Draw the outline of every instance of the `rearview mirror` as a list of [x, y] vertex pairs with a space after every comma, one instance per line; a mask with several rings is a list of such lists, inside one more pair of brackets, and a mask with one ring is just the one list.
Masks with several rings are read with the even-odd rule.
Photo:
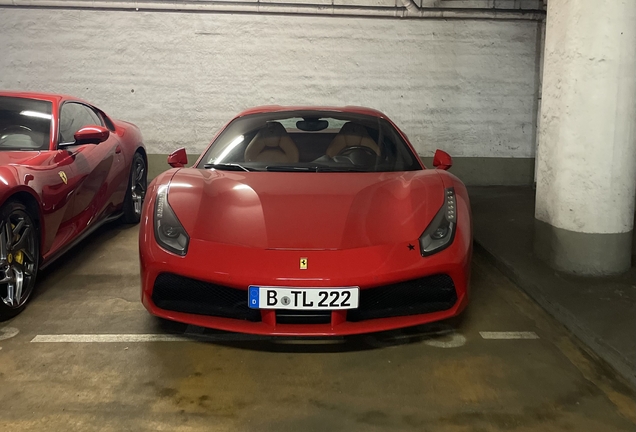
[[169, 155], [167, 161], [170, 166], [174, 168], [180, 168], [185, 166], [188, 162], [187, 154], [186, 153], [185, 148], [179, 148], [173, 152]]
[[98, 144], [107, 140], [110, 136], [110, 132], [107, 128], [100, 126], [94, 125], [86, 126], [78, 130], [74, 135], [75, 142], [69, 143], [61, 143], [60, 147], [77, 145], [90, 144]]
[[453, 165], [452, 158], [449, 154], [443, 151], [438, 149], [435, 153], [433, 160], [433, 166], [438, 169], [447, 170]]

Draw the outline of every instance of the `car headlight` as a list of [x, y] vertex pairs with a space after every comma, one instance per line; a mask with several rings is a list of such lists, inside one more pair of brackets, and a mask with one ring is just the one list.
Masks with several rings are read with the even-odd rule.
[[179, 221], [176, 215], [170, 206], [167, 199], [168, 185], [164, 185], [159, 188], [155, 205], [154, 226], [155, 238], [158, 244], [169, 251], [182, 256], [186, 255], [189, 242], [189, 236]]
[[421, 254], [423, 256], [429, 256], [444, 249], [450, 245], [454, 239], [457, 217], [457, 210], [454, 188], [445, 188], [445, 202], [432, 221], [420, 237], [419, 239]]

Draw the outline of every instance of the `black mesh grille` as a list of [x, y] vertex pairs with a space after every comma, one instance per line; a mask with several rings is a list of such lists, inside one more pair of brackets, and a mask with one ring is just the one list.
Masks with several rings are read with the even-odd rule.
[[331, 321], [331, 311], [313, 310], [276, 310], [276, 322], [282, 324], [329, 324]]
[[248, 308], [248, 290], [242, 290], [200, 281], [168, 273], [161, 273], [155, 281], [152, 297], [153, 302], [161, 309], [179, 312], [211, 316], [240, 319], [256, 322], [262, 319], [259, 311]]
[[355, 322], [370, 319], [412, 315], [448, 310], [456, 303], [457, 297], [453, 281], [449, 275], [435, 275], [427, 277], [369, 289], [360, 290], [359, 309], [350, 310], [347, 315], [347, 320]]

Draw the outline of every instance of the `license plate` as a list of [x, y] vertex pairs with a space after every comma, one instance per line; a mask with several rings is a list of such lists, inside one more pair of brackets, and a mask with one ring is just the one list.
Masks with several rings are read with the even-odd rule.
[[249, 286], [249, 307], [253, 309], [288, 309], [325, 310], [354, 309], [358, 307], [359, 291], [359, 287], [327, 288], [295, 288], [283, 287]]

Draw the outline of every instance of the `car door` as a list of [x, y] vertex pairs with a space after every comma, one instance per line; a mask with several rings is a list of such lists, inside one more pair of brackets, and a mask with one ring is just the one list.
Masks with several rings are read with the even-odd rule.
[[73, 197], [76, 185], [75, 175], [73, 171], [73, 158], [66, 150], [57, 150], [42, 153], [41, 157], [46, 160], [27, 166], [28, 173], [24, 176], [26, 184], [37, 190], [41, 190], [42, 208], [44, 215], [44, 232], [45, 236], [42, 250], [45, 260], [64, 247], [73, 237], [77, 230], [76, 225], [70, 216], [73, 209]]
[[117, 191], [121, 182], [121, 173], [125, 164], [118, 137], [112, 129], [107, 140], [98, 144], [71, 145], [75, 142], [74, 135], [81, 128], [92, 125], [105, 126], [100, 114], [88, 105], [78, 102], [65, 102], [60, 109], [59, 138], [59, 145], [71, 153], [73, 159], [72, 166], [74, 174], [79, 179], [73, 195], [73, 207], [71, 213], [77, 234], [114, 211], [113, 196]]

